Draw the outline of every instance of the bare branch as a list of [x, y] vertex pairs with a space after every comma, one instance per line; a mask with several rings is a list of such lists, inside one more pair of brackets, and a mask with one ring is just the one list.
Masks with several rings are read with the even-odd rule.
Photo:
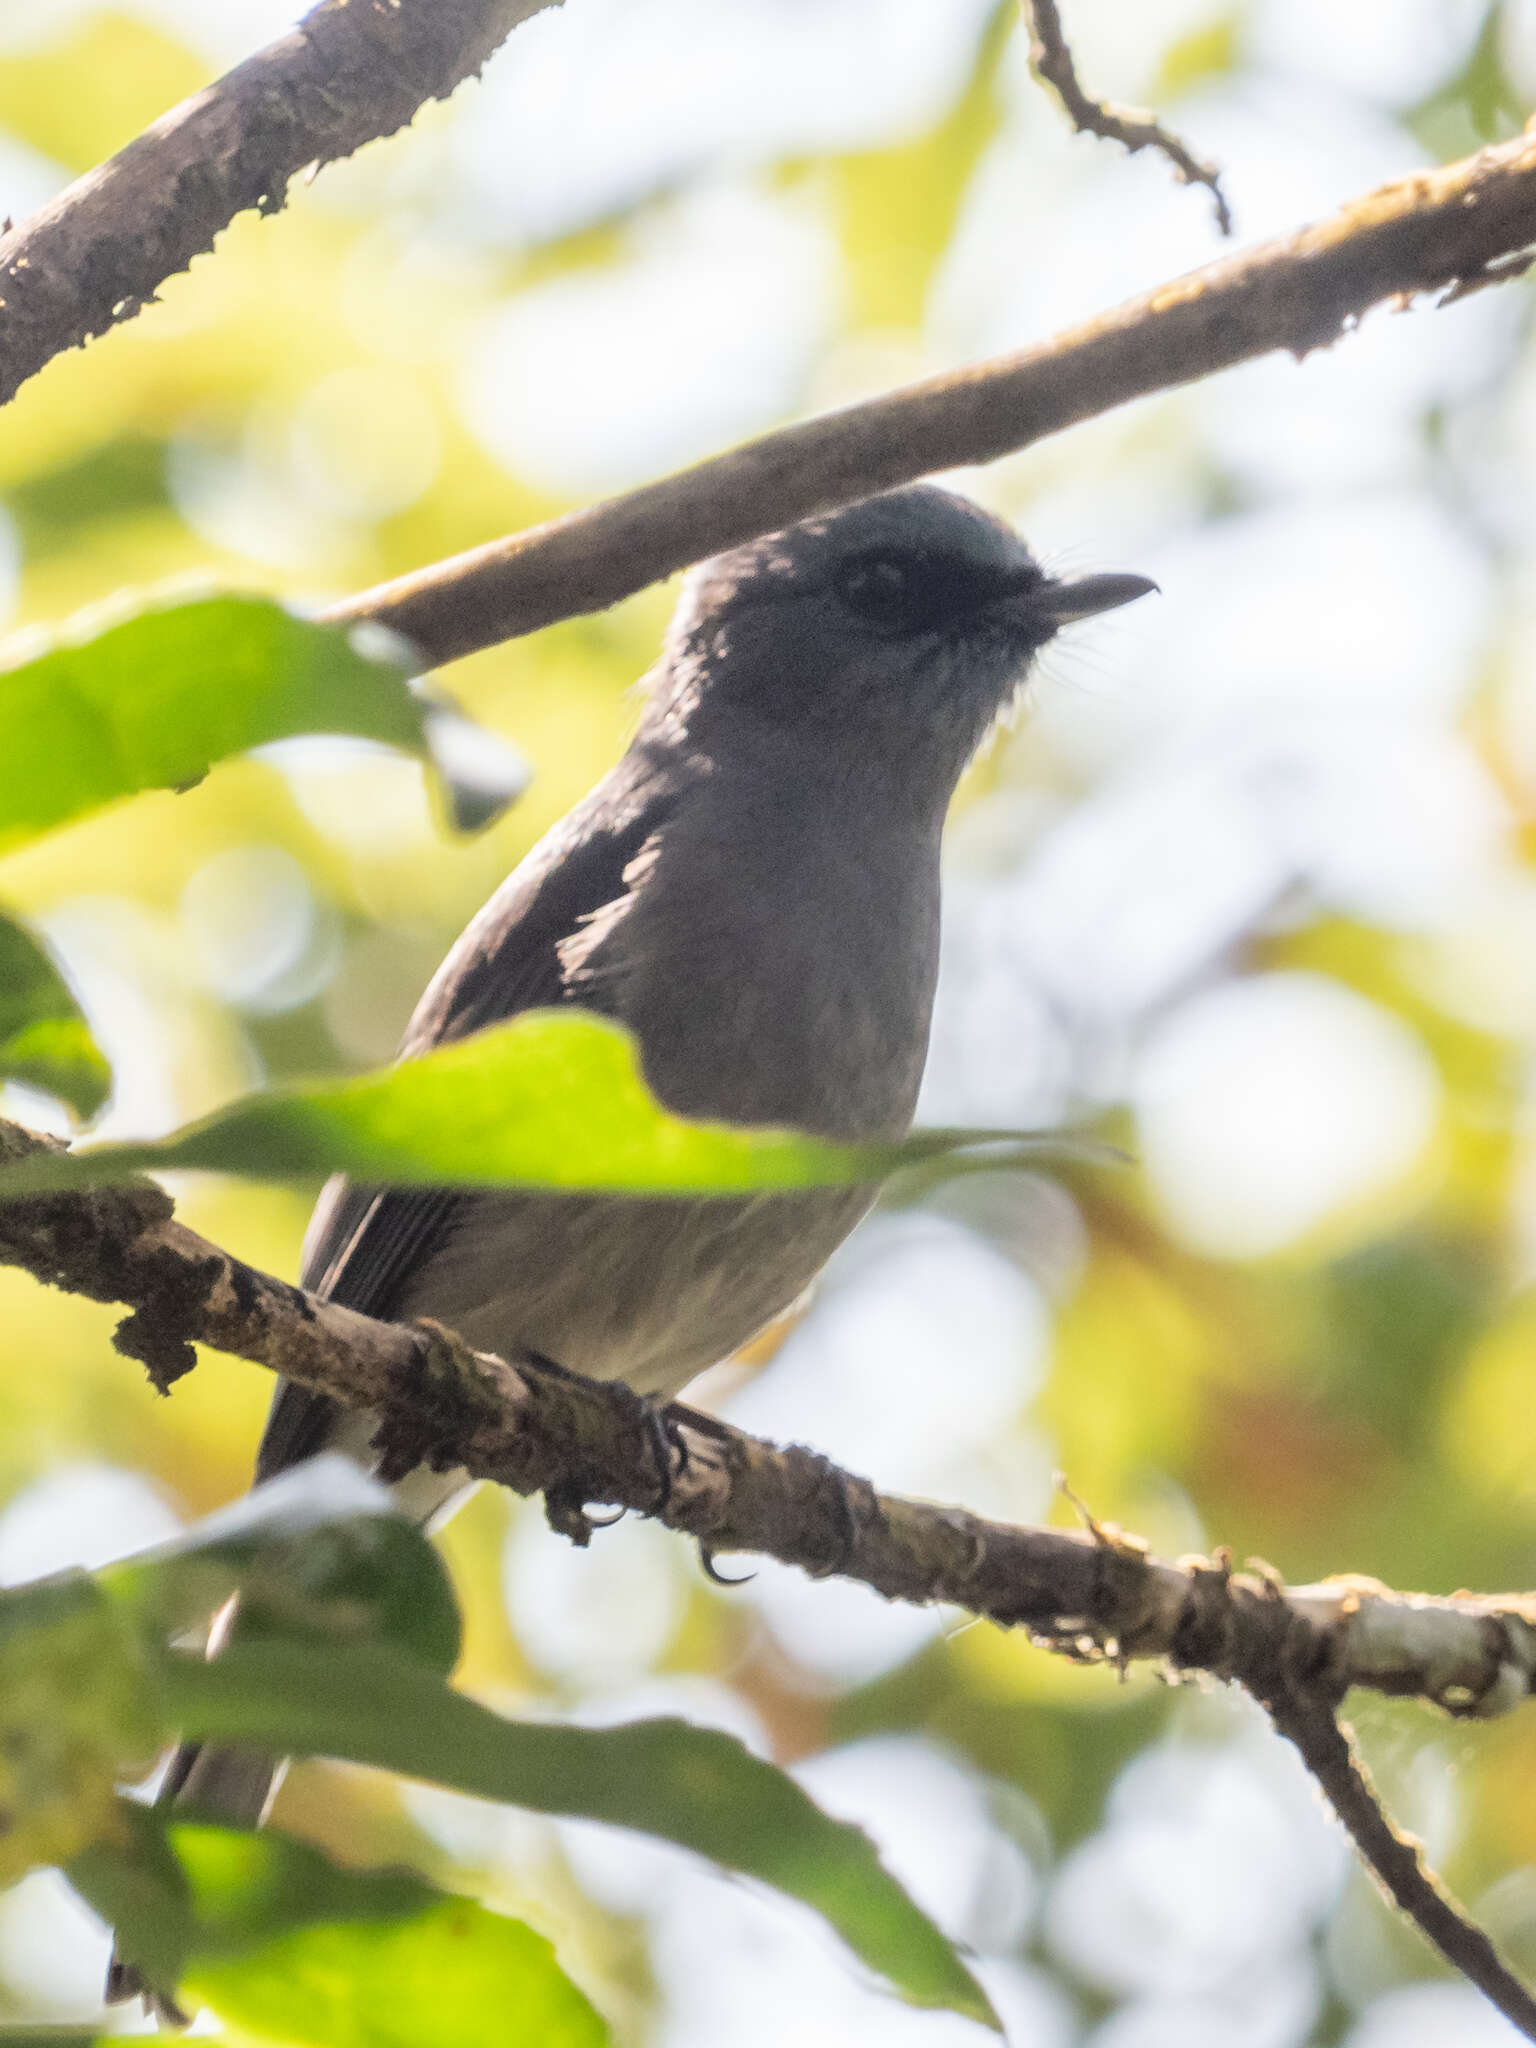
[[[161, 1189], [146, 1185], [0, 1203], [0, 1259], [66, 1290], [132, 1307], [114, 1340], [163, 1389], [193, 1363], [192, 1343], [208, 1342], [380, 1417], [374, 1442], [387, 1475], [423, 1462], [545, 1497], [551, 1521], [579, 1542], [590, 1540], [589, 1502], [631, 1507], [697, 1539], [708, 1557], [721, 1550], [766, 1553], [815, 1575], [856, 1579], [892, 1600], [952, 1603], [1082, 1661], [1147, 1659], [1243, 1684], [1295, 1744], [1373, 1871], [1426, 1937], [1534, 2041], [1536, 2005], [1378, 1807], [1335, 1716], [1349, 1686], [1418, 1697], [1456, 1715], [1491, 1717], [1536, 1692], [1536, 1598], [1400, 1595], [1370, 1579], [1342, 1578], [1288, 1591], [1272, 1574], [1235, 1574], [1227, 1558], [1155, 1559], [1138, 1539], [1091, 1520], [1082, 1532], [1006, 1525], [957, 1509], [886, 1494], [803, 1446], [778, 1447], [676, 1403], [660, 1416], [621, 1384], [588, 1381], [538, 1361], [477, 1354], [437, 1324], [387, 1325], [272, 1279], [177, 1223]], [[0, 1164], [54, 1142], [0, 1122]]]
[[1536, 128], [1448, 167], [1414, 174], [1358, 199], [1325, 222], [1241, 252], [1155, 289], [1034, 348], [925, 380], [855, 406], [775, 431], [649, 485], [377, 586], [330, 608], [335, 621], [375, 619], [406, 635], [432, 663], [450, 660], [576, 614], [602, 609], [709, 554], [860, 497], [957, 465], [990, 461], [1130, 401], [1283, 348], [1300, 357], [1335, 340], [1373, 306], [1424, 292], [1454, 291], [1507, 273], [1507, 259], [1536, 242], [1536, 133]]
[[479, 68], [516, 25], [554, 0], [322, 0], [292, 31], [168, 113], [116, 154], [0, 239], [0, 404], [55, 355], [136, 314], [166, 280], [212, 246], [217, 233], [246, 208], [278, 211], [294, 173], [341, 157], [408, 124], [423, 103], [446, 96]]
[[1030, 31], [1029, 63], [1033, 76], [1053, 90], [1076, 131], [1121, 143], [1131, 155], [1151, 146], [1167, 158], [1182, 183], [1207, 187], [1212, 197], [1218, 227], [1224, 236], [1233, 233], [1232, 215], [1221, 186], [1218, 167], [1196, 157], [1179, 137], [1162, 126], [1148, 111], [1091, 98], [1080, 83], [1055, 0], [1019, 0]]
[[[536, 1361], [477, 1354], [434, 1324], [387, 1324], [295, 1288], [249, 1266], [175, 1220], [169, 1196], [147, 1183], [80, 1194], [21, 1197], [0, 1204], [0, 1264], [20, 1266], [48, 1285], [131, 1308], [114, 1341], [164, 1389], [193, 1363], [192, 1343], [211, 1344], [381, 1417], [384, 1450], [393, 1463], [427, 1461], [529, 1494], [548, 1490], [648, 1513], [715, 1549], [765, 1552], [814, 1575], [854, 1577], [891, 1600], [953, 1603], [1071, 1653], [1159, 1659], [1226, 1678], [1281, 1668], [1335, 1698], [1351, 1685], [1421, 1698], [1459, 1717], [1505, 1713], [1536, 1690], [1536, 1598], [1402, 1595], [1366, 1578], [1341, 1578], [1279, 1594], [1272, 1579], [1233, 1573], [1226, 1561], [1153, 1559], [1136, 1539], [1092, 1522], [1084, 1532], [1006, 1525], [956, 1509], [884, 1494], [804, 1447], [777, 1447], [677, 1404], [665, 1411], [673, 1451], [668, 1472], [659, 1471], [649, 1410], [621, 1385], [588, 1381]], [[0, 1121], [0, 1164], [57, 1143]]]
[[[146, 1183], [79, 1194], [19, 1197], [0, 1204], [0, 1264], [20, 1266], [48, 1285], [131, 1308], [114, 1341], [164, 1389], [193, 1363], [190, 1345], [204, 1342], [382, 1417], [383, 1449], [394, 1464], [424, 1460], [529, 1494], [549, 1490], [646, 1512], [715, 1549], [765, 1552], [815, 1575], [855, 1577], [891, 1600], [952, 1603], [1072, 1653], [1160, 1659], [1225, 1678], [1280, 1669], [1335, 1698], [1351, 1685], [1421, 1698], [1459, 1717], [1505, 1713], [1536, 1690], [1536, 1596], [1403, 1595], [1365, 1578], [1340, 1578], [1282, 1593], [1270, 1578], [1232, 1573], [1226, 1561], [1158, 1561], [1133, 1538], [1094, 1522], [1083, 1532], [1006, 1525], [953, 1508], [886, 1495], [804, 1447], [777, 1447], [677, 1404], [665, 1411], [673, 1448], [669, 1471], [659, 1471], [649, 1410], [621, 1385], [588, 1381], [533, 1360], [477, 1355], [435, 1324], [387, 1324], [293, 1287], [249, 1266], [175, 1220], [169, 1195]], [[57, 1143], [0, 1121], [0, 1164]]]
[[1503, 1963], [1487, 1934], [1468, 1917], [1425, 1863], [1418, 1843], [1394, 1828], [1333, 1709], [1304, 1689], [1288, 1685], [1278, 1696], [1262, 1700], [1278, 1731], [1292, 1741], [1367, 1864], [1394, 1902], [1454, 1968], [1478, 1988], [1527, 2038], [1536, 2041], [1536, 2000]]

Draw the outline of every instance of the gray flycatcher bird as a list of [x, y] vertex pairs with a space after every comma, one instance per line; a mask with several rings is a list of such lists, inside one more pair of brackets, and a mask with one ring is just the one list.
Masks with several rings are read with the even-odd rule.
[[[689, 575], [628, 752], [594, 790], [528, 854], [455, 944], [419, 1004], [400, 1049], [405, 1058], [527, 1009], [572, 1002], [613, 1016], [636, 1033], [648, 1085], [670, 1110], [692, 1117], [788, 1126], [844, 1141], [894, 1140], [909, 1129], [924, 1064], [938, 957], [940, 832], [959, 777], [1044, 646], [1064, 624], [1123, 605], [1156, 587], [1138, 575], [1050, 579], [1010, 528], [953, 493], [915, 486], [874, 497], [714, 557]], [[333, 1179], [321, 1196], [303, 1249], [303, 1286], [378, 1318], [435, 1317], [482, 1350], [540, 1353], [564, 1367], [666, 1400], [792, 1305], [875, 1198], [869, 1185], [715, 1200], [368, 1188]], [[257, 1459], [258, 1483], [327, 1448], [367, 1459], [368, 1421], [301, 1387], [279, 1388]], [[178, 1754], [167, 1789], [228, 1821], [258, 1823], [278, 1773], [267, 1758], [189, 1747]], [[430, 1520], [460, 1488], [461, 1479], [418, 1470], [397, 1489], [408, 1511]]]

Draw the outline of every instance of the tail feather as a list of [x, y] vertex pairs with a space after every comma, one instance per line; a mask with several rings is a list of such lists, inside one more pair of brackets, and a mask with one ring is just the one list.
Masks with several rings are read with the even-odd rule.
[[[155, 1803], [186, 1807], [191, 1814], [232, 1827], [254, 1830], [264, 1823], [287, 1768], [287, 1759], [241, 1748], [183, 1742], [173, 1753]], [[429, 1528], [441, 1521], [471, 1491], [462, 1472], [439, 1473], [420, 1467], [392, 1489], [403, 1511]], [[109, 2005], [142, 1996], [145, 2010], [169, 2028], [188, 2024], [170, 1996], [147, 1983], [140, 1968], [113, 1949], [104, 1994]], [[330, 1439], [367, 1464], [368, 1418], [342, 1414], [329, 1430]], [[237, 1622], [238, 1598], [230, 1598], [212, 1620], [205, 1653], [212, 1659], [226, 1645]], [[333, 1404], [321, 1397], [302, 1395], [327, 1417], [333, 1416]], [[304, 1439], [299, 1459], [326, 1447]], [[285, 1384], [279, 1402], [304, 1391]]]
[[[173, 1753], [157, 1797], [157, 1806], [184, 1806], [202, 1817], [229, 1826], [254, 1829], [264, 1822], [286, 1768], [286, 1760], [241, 1748], [184, 1742]], [[107, 1972], [105, 1999], [108, 2004], [122, 2003], [136, 1996], [142, 1997], [145, 2009], [167, 2027], [184, 2027], [188, 2020], [167, 1994], [148, 1984], [138, 1966], [126, 1960], [115, 1947]], [[207, 1654], [214, 1656], [228, 1639], [236, 1617], [236, 1602], [232, 1599], [221, 1609], [210, 1628]]]
[[232, 1827], [254, 1829], [264, 1824], [287, 1767], [287, 1760], [240, 1748], [204, 1745], [181, 1745], [172, 1761], [171, 1771], [177, 1778], [170, 1795], [200, 1816]]
[[[264, 1823], [286, 1768], [286, 1761], [239, 1748], [182, 1743], [173, 1754], [157, 1803], [183, 1805], [200, 1817], [236, 1827], [254, 1829]], [[124, 1958], [115, 1947], [107, 1971], [104, 1999], [111, 2006], [142, 1996], [146, 2011], [170, 2028], [186, 2026], [188, 2018], [165, 1993], [148, 1984], [138, 1966]]]

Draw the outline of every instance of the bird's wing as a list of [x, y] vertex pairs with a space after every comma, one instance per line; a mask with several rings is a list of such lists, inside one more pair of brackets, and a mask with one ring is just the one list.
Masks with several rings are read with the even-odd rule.
[[[408, 1057], [526, 1010], [579, 999], [589, 1004], [601, 999], [589, 985], [573, 990], [562, 963], [560, 945], [627, 891], [626, 870], [662, 821], [673, 793], [664, 778], [616, 774], [525, 860], [462, 935], [425, 994], [405, 1035], [401, 1056]], [[408, 1281], [452, 1230], [465, 1197], [453, 1190], [357, 1187], [338, 1175], [323, 1190], [306, 1237], [301, 1278], [305, 1287], [350, 1308], [382, 1318], [395, 1314]], [[285, 1382], [276, 1394], [257, 1456], [256, 1479], [265, 1480], [325, 1448], [337, 1406], [325, 1396]]]

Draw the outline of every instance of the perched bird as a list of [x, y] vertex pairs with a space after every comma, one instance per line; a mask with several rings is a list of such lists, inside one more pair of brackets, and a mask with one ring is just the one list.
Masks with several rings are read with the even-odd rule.
[[[577, 1003], [621, 1020], [636, 1034], [647, 1082], [665, 1106], [685, 1116], [790, 1126], [843, 1141], [893, 1140], [909, 1128], [924, 1063], [938, 957], [940, 832], [959, 777], [1044, 646], [1064, 624], [1125, 604], [1156, 587], [1138, 575], [1052, 580], [1009, 526], [937, 487], [910, 487], [871, 498], [714, 557], [688, 577], [629, 750], [593, 791], [530, 852], [463, 933], [423, 996], [402, 1043], [405, 1058], [532, 1007]], [[336, 1179], [323, 1192], [304, 1246], [304, 1286], [379, 1318], [435, 1317], [484, 1350], [537, 1352], [569, 1369], [664, 1399], [741, 1345], [798, 1297], [874, 1199], [869, 1185], [715, 1200], [371, 1188]], [[288, 1384], [279, 1389], [258, 1455], [259, 1482], [328, 1447], [367, 1459], [368, 1420]], [[271, 1761], [224, 1750], [182, 1751], [169, 1787], [225, 1819], [257, 1823], [277, 1772]], [[463, 1482], [421, 1469], [398, 1489], [409, 1511], [430, 1520]]]

